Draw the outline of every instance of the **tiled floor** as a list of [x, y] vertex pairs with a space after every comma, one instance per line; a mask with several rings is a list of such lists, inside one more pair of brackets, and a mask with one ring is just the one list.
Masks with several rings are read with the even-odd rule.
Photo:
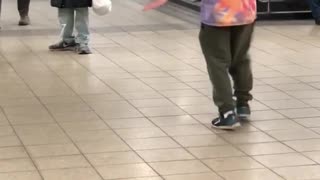
[[190, 22], [196, 21], [196, 15], [188, 16], [191, 21], [185, 21], [187, 15], [173, 16], [182, 11], [168, 6], [158, 11], [144, 13], [140, 11], [145, 0], [130, 0], [114, 1], [114, 12], [106, 17], [98, 17], [92, 14], [91, 21], [93, 54], [88, 56], [79, 56], [71, 52], [49, 52], [46, 46], [56, 41], [59, 34], [55, 8], [49, 8], [47, 0], [33, 0], [31, 10], [32, 26], [19, 28], [15, 25], [17, 18], [15, 1], [5, 1], [2, 16], [2, 28], [0, 35], [0, 180], [131, 180], [281, 180], [312, 180], [320, 179], [320, 36], [320, 29], [310, 21], [258, 22], [251, 51], [255, 80], [252, 122], [244, 124], [242, 128], [234, 132], [217, 131], [210, 128], [210, 120], [218, 113], [211, 100], [211, 87], [197, 37], [197, 25]]

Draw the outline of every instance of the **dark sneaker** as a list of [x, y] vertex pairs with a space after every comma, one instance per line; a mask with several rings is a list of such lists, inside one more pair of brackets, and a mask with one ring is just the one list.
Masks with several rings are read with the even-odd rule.
[[26, 26], [30, 24], [30, 18], [28, 16], [24, 16], [22, 17], [21, 17], [19, 22], [18, 25], [21, 26]]
[[61, 51], [74, 50], [75, 46], [76, 48], [76, 44], [75, 42], [67, 43], [63, 41], [61, 41], [57, 43], [49, 46], [49, 49], [53, 51]]
[[249, 105], [245, 105], [243, 106], [237, 106], [236, 111], [236, 112], [238, 116], [241, 120], [249, 120], [250, 118], [251, 112], [250, 107]]
[[87, 45], [82, 45], [84, 46], [80, 45], [77, 45], [76, 50], [77, 53], [81, 55], [92, 54], [91, 50], [90, 49]]
[[316, 25], [320, 25], [320, 18], [318, 19], [316, 19], [315, 22]]
[[212, 121], [212, 127], [214, 128], [226, 130], [233, 130], [241, 126], [241, 125], [237, 116], [234, 111], [229, 111], [229, 112], [222, 114], [217, 118]]

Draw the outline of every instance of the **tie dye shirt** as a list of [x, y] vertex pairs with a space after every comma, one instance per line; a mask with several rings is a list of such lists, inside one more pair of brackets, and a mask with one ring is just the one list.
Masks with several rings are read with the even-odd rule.
[[202, 23], [213, 26], [233, 26], [240, 25], [249, 24], [254, 22], [256, 18], [256, 10], [257, 12], [256, 4], [256, 0], [202, 0], [201, 11], [201, 15]]

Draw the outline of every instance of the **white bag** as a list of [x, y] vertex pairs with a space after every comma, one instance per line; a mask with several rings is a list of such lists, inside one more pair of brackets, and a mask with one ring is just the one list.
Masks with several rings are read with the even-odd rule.
[[111, 12], [112, 10], [112, 4], [111, 0], [92, 0], [93, 10], [97, 15], [102, 16], [107, 14]]

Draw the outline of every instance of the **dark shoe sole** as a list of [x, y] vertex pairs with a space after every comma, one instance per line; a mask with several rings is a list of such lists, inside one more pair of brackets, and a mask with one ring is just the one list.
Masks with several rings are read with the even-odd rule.
[[74, 51], [75, 47], [66, 47], [68, 48], [54, 49], [49, 48], [50, 51]]
[[237, 129], [241, 127], [241, 124], [238, 122], [236, 123], [231, 126], [216, 126], [212, 125], [212, 128], [224, 130], [233, 130]]
[[87, 55], [92, 54], [92, 52], [76, 52], [80, 55]]
[[243, 121], [249, 121], [252, 119], [250, 117], [252, 116], [248, 115], [242, 115], [238, 114], [239, 119]]

